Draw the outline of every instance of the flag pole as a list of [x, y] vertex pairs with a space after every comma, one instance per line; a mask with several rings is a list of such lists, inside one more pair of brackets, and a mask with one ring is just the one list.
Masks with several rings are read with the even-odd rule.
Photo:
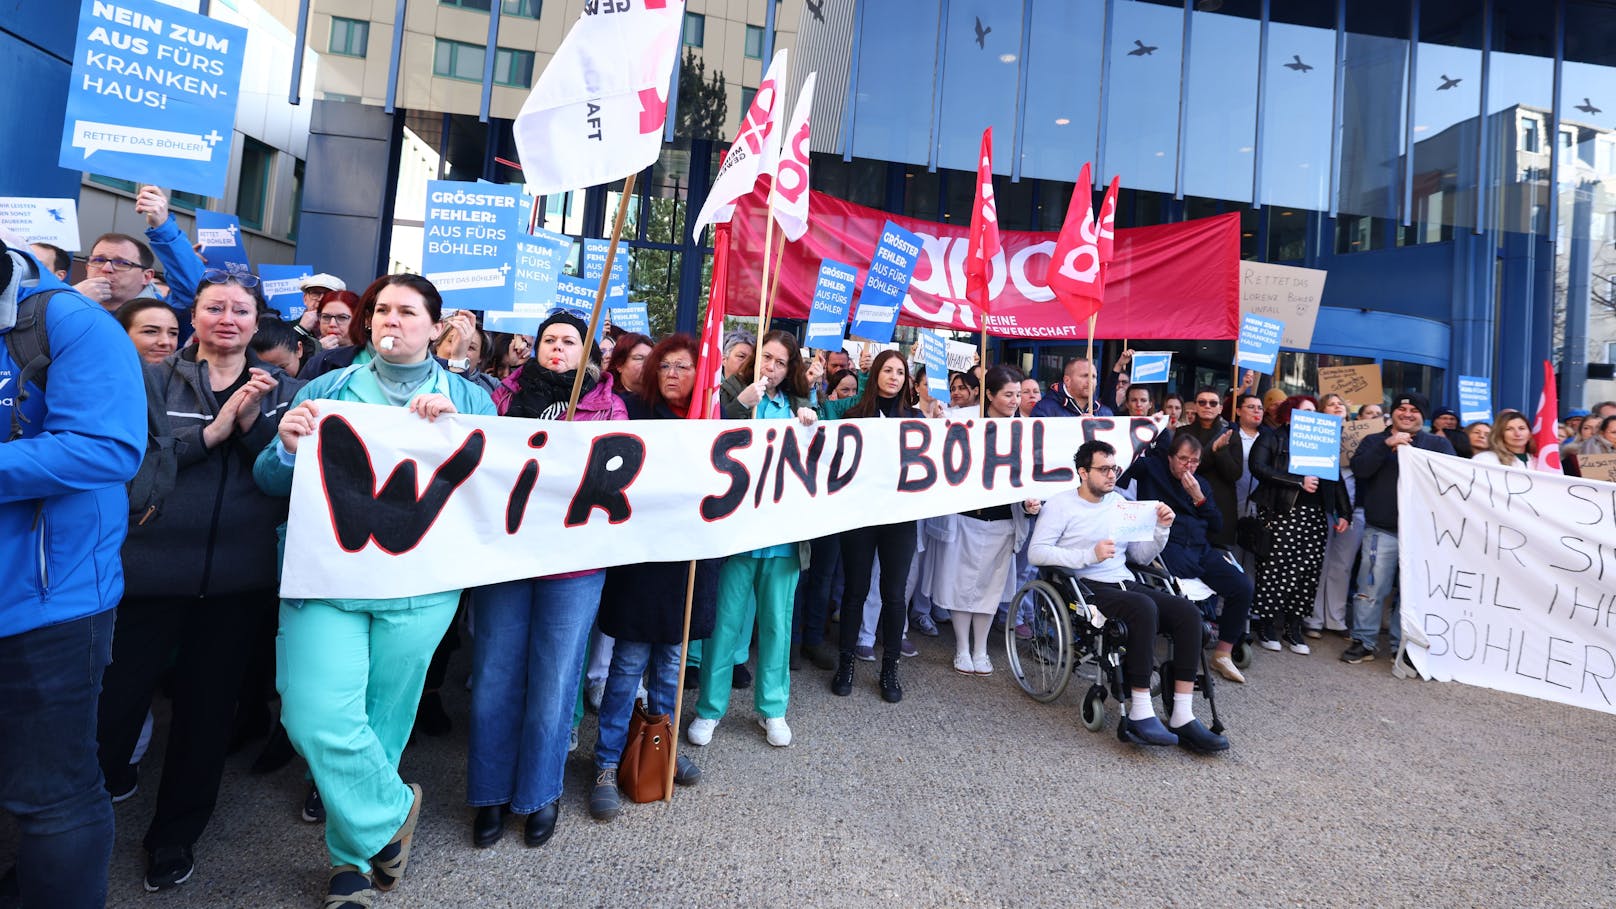
[[665, 782], [664, 802], [671, 802], [677, 763], [683, 695], [689, 646], [693, 599], [697, 562], [692, 560], [688, 563], [686, 592], [684, 606], [678, 682], [672, 720], [672, 740], [669, 753], [670, 757]]
[[768, 299], [768, 311], [771, 317], [773, 312], [781, 275], [784, 250], [789, 238], [782, 233], [782, 237], [776, 257], [776, 265], [769, 288]]
[[982, 418], [988, 417], [986, 382], [987, 363], [986, 356], [987, 352], [988, 332], [984, 321], [981, 333], [980, 344], [979, 363], [983, 371], [980, 378], [978, 391]]
[[1094, 356], [1094, 342], [1097, 318], [1097, 314], [1090, 316], [1088, 320], [1088, 338], [1087, 357], [1092, 363]]
[[581, 391], [595, 334], [599, 326], [603, 305], [611, 275], [616, 254], [630, 200], [634, 193], [638, 173], [631, 173], [625, 179], [613, 225], [613, 229], [587, 332], [583, 339], [582, 353], [570, 394], [566, 413], [571, 421], [576, 415], [576, 407]]
[[[753, 353], [754, 362], [753, 385], [761, 379], [761, 362], [763, 337], [767, 333], [771, 314], [769, 310], [772, 302], [767, 296], [769, 281], [770, 254], [773, 243], [774, 214], [776, 195], [773, 181], [771, 181], [767, 207], [765, 213], [765, 243], [763, 269], [760, 281], [759, 322]], [[754, 418], [760, 413], [762, 400], [761, 396], [753, 411]]]

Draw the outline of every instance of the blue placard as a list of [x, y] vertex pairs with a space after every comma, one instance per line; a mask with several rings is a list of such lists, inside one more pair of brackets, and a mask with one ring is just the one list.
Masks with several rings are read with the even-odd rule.
[[630, 303], [625, 306], [610, 307], [609, 314], [611, 324], [625, 331], [637, 333], [650, 337], [651, 331], [648, 309], [646, 303]]
[[812, 349], [827, 350], [841, 350], [849, 310], [857, 280], [857, 272], [852, 266], [830, 259], [821, 261], [807, 328], [806, 346]]
[[1246, 313], [1242, 319], [1237, 348], [1236, 367], [1243, 369], [1250, 369], [1262, 374], [1273, 374], [1284, 330], [1283, 322]]
[[1458, 379], [1459, 407], [1459, 417], [1461, 424], [1467, 425], [1472, 423], [1489, 421], [1492, 417], [1492, 398], [1490, 378], [1474, 377], [1460, 375]]
[[1289, 471], [1293, 474], [1333, 480], [1339, 479], [1342, 421], [1341, 416], [1303, 410], [1293, 410], [1290, 417], [1289, 440]]
[[487, 331], [526, 335], [532, 337], [537, 333], [538, 327], [548, 316], [548, 312], [522, 311], [500, 311], [490, 310], [483, 312], [483, 328]]
[[243, 28], [150, 0], [84, 0], [81, 6], [59, 155], [59, 166], [74, 171], [85, 171], [217, 197], [225, 194], [247, 33]]
[[1130, 383], [1135, 384], [1144, 384], [1167, 383], [1170, 378], [1172, 352], [1136, 352], [1131, 359], [1131, 368]]
[[[583, 278], [598, 283], [605, 269], [605, 264], [610, 244], [610, 240], [585, 238], [583, 242]], [[619, 297], [626, 299], [629, 287], [629, 258], [627, 246], [620, 244], [613, 259], [611, 280], [608, 285], [608, 298]]]
[[573, 240], [565, 234], [540, 229], [533, 234], [518, 233], [516, 245], [517, 250], [513, 301], [516, 305], [526, 307], [537, 306], [547, 308], [554, 303], [557, 283], [570, 256]]
[[235, 274], [247, 274], [251, 272], [246, 251], [240, 231], [240, 224], [238, 216], [198, 209], [195, 213], [196, 241], [200, 245], [204, 263], [208, 268], [225, 270]]
[[280, 312], [287, 321], [295, 321], [302, 316], [305, 308], [299, 279], [312, 275], [314, 271], [311, 266], [264, 264], [258, 270], [262, 291], [269, 305]]
[[[591, 318], [598, 288], [598, 278], [594, 281], [563, 273], [558, 281], [554, 308], [568, 309], [587, 323]], [[606, 310], [627, 305], [626, 291], [620, 294], [615, 286], [611, 286], [604, 304]], [[603, 334], [604, 320], [597, 325], [596, 335], [597, 342]]]
[[443, 296], [445, 309], [510, 310], [513, 304], [515, 282], [512, 263], [516, 256], [520, 187], [449, 181], [429, 181], [423, 236], [422, 270]]
[[883, 228], [880, 242], [874, 252], [863, 289], [860, 294], [851, 331], [852, 336], [882, 343], [890, 343], [922, 246], [919, 236], [888, 221]]
[[949, 393], [948, 350], [946, 340], [933, 330], [920, 329], [918, 333], [919, 342], [921, 346], [921, 359], [926, 371], [926, 382], [929, 393], [946, 401]]

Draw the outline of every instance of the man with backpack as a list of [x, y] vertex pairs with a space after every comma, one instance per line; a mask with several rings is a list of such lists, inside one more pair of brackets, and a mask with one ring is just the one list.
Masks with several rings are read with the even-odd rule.
[[101, 675], [109, 659], [115, 608], [123, 588], [120, 554], [130, 508], [126, 484], [139, 470], [147, 443], [144, 386], [138, 358], [120, 326], [106, 312], [50, 273], [23, 247], [5, 247], [0, 259], [0, 466], [0, 684], [0, 807], [17, 818], [21, 839], [15, 876], [22, 907], [97, 907], [104, 906], [114, 819], [97, 764], [96, 719]]

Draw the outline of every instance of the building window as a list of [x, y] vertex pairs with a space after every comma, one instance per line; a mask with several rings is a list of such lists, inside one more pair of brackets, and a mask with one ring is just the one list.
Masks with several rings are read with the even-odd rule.
[[745, 39], [744, 52], [746, 57], [752, 59], [762, 59], [764, 43], [764, 28], [747, 24], [745, 32]]
[[496, 84], [521, 88], [530, 88], [533, 73], [535, 56], [533, 51], [496, 48], [495, 65], [493, 80]]
[[[541, 0], [502, 0], [501, 11], [503, 15], [534, 19], [539, 18], [542, 5]], [[487, 13], [491, 11], [491, 0], [439, 0], [440, 5]]]
[[437, 38], [434, 60], [434, 74], [445, 77], [481, 82], [487, 50], [481, 46]]
[[757, 88], [742, 87], [741, 92], [741, 101], [739, 110], [743, 121], [749, 111], [753, 100], [757, 92]]
[[337, 55], [361, 58], [366, 57], [370, 21], [358, 20], [337, 17], [331, 19], [331, 28], [328, 52]]
[[273, 169], [276, 153], [274, 149], [249, 137], [243, 137], [241, 164], [236, 206], [236, 213], [244, 227], [262, 230], [267, 212], [271, 173]]
[[682, 39], [684, 45], [695, 47], [704, 47], [705, 17], [701, 14], [686, 12], [683, 25], [683, 34]]
[[1521, 125], [1521, 150], [1534, 153], [1540, 151], [1539, 142], [1539, 122], [1534, 118], [1523, 118]]
[[483, 12], [489, 12], [491, 7], [490, 0], [440, 0], [440, 5], [451, 6], [471, 10]]

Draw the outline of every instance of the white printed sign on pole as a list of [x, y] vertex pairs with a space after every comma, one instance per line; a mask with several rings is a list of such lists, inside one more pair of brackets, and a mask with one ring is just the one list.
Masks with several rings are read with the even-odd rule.
[[[1445, 681], [1451, 680], [1616, 714], [1616, 553], [1616, 484], [1541, 472], [1495, 467], [1405, 446], [1399, 450], [1398, 505], [1402, 622], [1411, 660], [1425, 676]], [[1423, 637], [1428, 646], [1413, 646]]]
[[290, 598], [382, 598], [399, 597], [621, 564], [706, 558], [814, 538], [878, 522], [912, 520], [1052, 495], [1073, 486], [1072, 454], [1091, 436], [1116, 445], [1124, 465], [1165, 426], [1165, 418], [906, 420], [843, 420], [806, 427], [793, 421], [745, 422], [690, 420], [576, 423], [456, 414], [428, 424], [402, 408], [322, 401], [319, 428], [299, 446], [293, 483], [281, 594]]

